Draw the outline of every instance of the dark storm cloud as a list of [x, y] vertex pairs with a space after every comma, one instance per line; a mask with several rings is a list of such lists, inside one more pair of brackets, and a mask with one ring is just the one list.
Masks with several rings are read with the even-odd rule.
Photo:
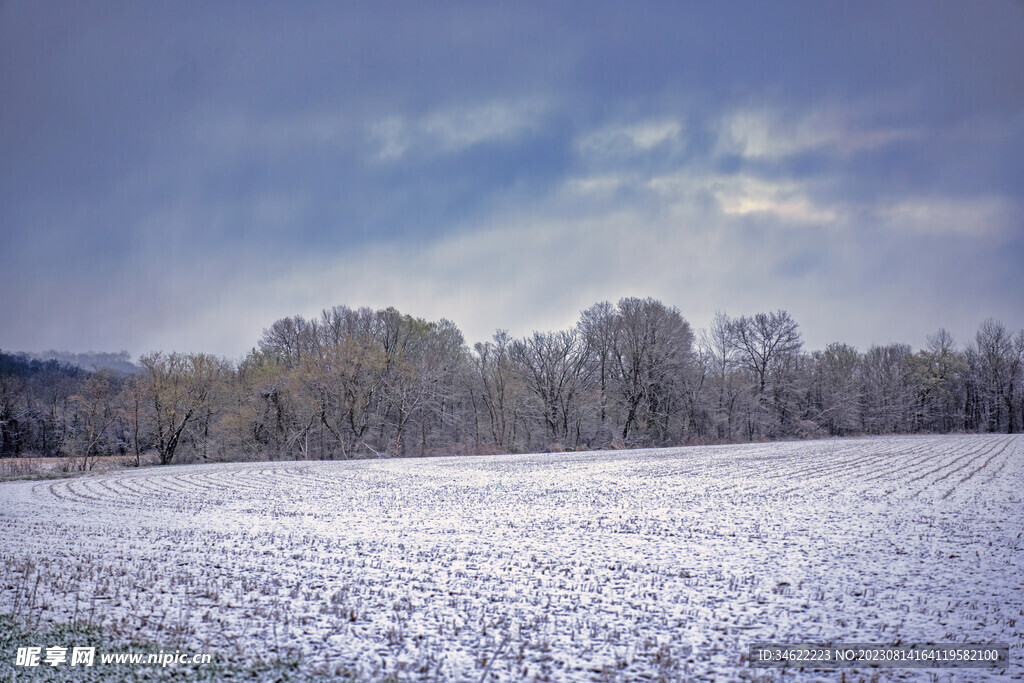
[[[0, 6], [0, 270], [3, 348], [193, 348], [240, 354], [274, 318], [340, 303], [398, 306], [416, 314], [451, 317], [474, 339], [499, 325], [528, 327], [568, 323], [588, 298], [650, 292], [678, 305], [699, 325], [716, 308], [786, 307], [807, 312], [808, 339], [820, 343], [847, 334], [854, 343], [924, 333], [940, 325], [971, 329], [976, 298], [1016, 327], [1024, 323], [1012, 293], [1024, 285], [1020, 214], [1024, 151], [1024, 82], [1019, 41], [1024, 9], [1016, 3], [744, 4], [611, 3], [483, 5], [284, 3], [7, 3]], [[929, 313], [918, 325], [900, 325], [900, 310], [877, 312], [880, 282], [906, 293], [904, 307]], [[658, 251], [673, 249], [679, 257], [657, 269]], [[674, 263], [701, 260], [685, 278]]]

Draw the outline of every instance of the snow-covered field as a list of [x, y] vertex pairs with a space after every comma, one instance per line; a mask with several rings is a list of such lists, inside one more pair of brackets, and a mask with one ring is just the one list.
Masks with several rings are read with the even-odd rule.
[[[637, 451], [335, 462], [294, 462], [181, 466], [111, 472], [67, 480], [0, 483], [0, 612], [30, 609], [53, 621], [85, 616], [119, 634], [239, 659], [301, 656], [306, 668], [378, 679], [395, 672], [399, 680], [498, 680], [775, 679], [779, 673], [750, 667], [745, 656], [751, 642], [1009, 642], [1012, 662], [1002, 677], [1024, 678], [1024, 437], [992, 436], [874, 438]], [[888, 670], [882, 678], [1002, 680], [996, 671]], [[839, 681], [839, 672], [805, 675]]]

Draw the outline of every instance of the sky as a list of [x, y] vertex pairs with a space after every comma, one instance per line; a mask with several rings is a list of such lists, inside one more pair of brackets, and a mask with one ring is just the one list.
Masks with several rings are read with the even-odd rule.
[[339, 305], [395, 308], [418, 317], [455, 321], [471, 344], [506, 328], [515, 336], [570, 327], [595, 302], [648, 295], [677, 308], [696, 330], [707, 326], [717, 311], [734, 316], [786, 309], [799, 324], [807, 350], [840, 341], [860, 347], [899, 341], [921, 349], [930, 333], [946, 326], [963, 346], [988, 316], [1024, 328], [1024, 4], [1021, 0], [860, 2], [463, 2], [74, 2], [0, 1], [0, 347], [10, 351], [203, 351], [240, 359], [275, 320]]

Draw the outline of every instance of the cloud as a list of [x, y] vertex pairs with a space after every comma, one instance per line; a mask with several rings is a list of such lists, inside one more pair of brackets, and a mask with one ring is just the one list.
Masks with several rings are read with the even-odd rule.
[[548, 108], [543, 102], [530, 98], [518, 101], [494, 101], [481, 104], [443, 107], [414, 118], [393, 115], [371, 123], [367, 127], [368, 138], [376, 148], [376, 160], [386, 162], [395, 162], [412, 152], [423, 154], [452, 154], [482, 143], [497, 142], [507, 143], [539, 128], [544, 115]]
[[606, 126], [582, 135], [576, 144], [577, 153], [586, 160], [605, 160], [646, 153], [656, 148], [668, 146], [677, 148], [684, 144], [682, 123], [676, 120], [666, 119], [633, 122]]
[[694, 202], [703, 197], [712, 199], [723, 214], [736, 216], [757, 215], [767, 215], [786, 223], [800, 225], [809, 223], [826, 224], [837, 221], [841, 215], [841, 206], [822, 204], [811, 198], [810, 189], [813, 183], [790, 180], [771, 180], [748, 174], [718, 174], [710, 172], [681, 171], [652, 177], [645, 181], [645, 187], [670, 202]]
[[369, 125], [368, 135], [377, 148], [376, 158], [381, 161], [396, 161], [403, 156], [411, 144], [411, 133], [407, 130], [407, 126], [400, 117], [391, 116]]
[[568, 191], [586, 198], [601, 197], [608, 197], [621, 188], [629, 184], [635, 183], [636, 179], [622, 173], [608, 173], [596, 175], [590, 175], [582, 177], [570, 178], [567, 182]]
[[326, 149], [345, 151], [352, 148], [354, 141], [352, 131], [356, 125], [355, 119], [341, 111], [315, 109], [293, 113], [281, 113], [274, 115], [248, 111], [216, 112], [202, 119], [190, 136], [199, 148], [214, 151], [220, 156], [227, 155], [232, 161], [251, 156], [257, 151], [277, 157]]
[[[961, 281], [968, 264], [984, 258], [985, 246], [919, 240], [912, 232], [892, 230], [852, 213], [832, 215], [827, 209], [813, 208], [824, 229], [808, 233], [781, 208], [787, 201], [804, 211], [798, 187], [784, 183], [774, 186], [742, 176], [731, 186], [724, 177], [685, 184], [685, 197], [677, 192], [634, 196], [580, 210], [577, 203], [578, 182], [570, 180], [543, 204], [493, 216], [473, 230], [416, 245], [399, 242], [371, 245], [340, 255], [321, 255], [275, 277], [237, 284], [226, 293], [227, 301], [247, 301], [246, 305], [225, 305], [226, 310], [245, 312], [245, 320], [230, 326], [239, 336], [234, 345], [253, 339], [275, 318], [298, 313], [310, 316], [335, 303], [378, 308], [393, 305], [405, 312], [433, 319], [447, 317], [458, 324], [470, 342], [487, 340], [496, 328], [507, 328], [518, 337], [534, 330], [563, 329], [575, 323], [580, 311], [599, 300], [651, 295], [679, 308], [695, 327], [707, 325], [717, 309], [736, 315], [786, 307], [801, 324], [809, 349], [840, 339], [860, 347], [897, 340], [922, 343], [924, 335], [945, 324], [963, 337], [971, 335], [978, 307], [973, 289], [958, 293], [949, 281]], [[772, 198], [771, 209], [733, 210], [693, 200], [701, 192], [740, 192]], [[1005, 316], [1015, 305], [1005, 292], [988, 302], [990, 314]]]
[[1004, 197], [970, 197], [966, 198], [944, 197], [907, 197], [879, 207], [876, 212], [879, 219], [894, 229], [905, 230], [917, 235], [934, 237], [955, 236], [988, 239], [1003, 234], [1014, 223], [1013, 218], [1016, 214], [1011, 205]]
[[731, 9], [723, 5], [655, 3], [641, 12], [622, 7], [459, 6], [447, 9], [328, 3], [300, 10], [272, 3], [239, 11], [226, 4], [94, 9], [13, 1], [0, 5], [0, 212], [0, 345], [30, 349], [193, 349], [238, 355], [275, 319], [336, 304], [394, 306], [418, 315], [453, 318], [475, 341], [504, 326], [519, 334], [571, 324], [581, 308], [603, 298], [656, 295], [701, 325], [719, 308], [736, 314], [788, 307], [815, 342], [920, 339], [940, 324], [968, 329], [982, 313], [1024, 326], [1016, 293], [1023, 288], [1024, 238], [1015, 217], [1021, 214], [1024, 137], [1020, 134], [1021, 50], [1018, 7], [918, 4], [808, 8], [785, 2]]
[[808, 112], [769, 107], [741, 108], [726, 114], [721, 120], [717, 147], [719, 154], [733, 154], [752, 159], [775, 160], [803, 153], [822, 151], [844, 156], [872, 150], [896, 143], [923, 139], [927, 133], [918, 127], [883, 125], [871, 120], [879, 117], [882, 106], [876, 102], [869, 107], [855, 107], [832, 105], [819, 106]]
[[808, 196], [800, 183], [789, 181], [768, 181], [748, 176], [741, 176], [715, 178], [709, 182], [708, 186], [724, 213], [737, 215], [758, 214], [770, 214], [782, 220], [794, 223], [828, 223], [839, 219], [839, 212], [836, 208], [819, 206]]

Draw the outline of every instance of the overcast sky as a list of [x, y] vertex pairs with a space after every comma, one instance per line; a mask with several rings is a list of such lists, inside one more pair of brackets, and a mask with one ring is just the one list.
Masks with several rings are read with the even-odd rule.
[[8, 350], [205, 351], [240, 358], [275, 319], [338, 305], [382, 307], [458, 324], [471, 344], [507, 327], [515, 336], [574, 325], [581, 310], [600, 300], [650, 295], [678, 308], [696, 329], [707, 325], [717, 309], [734, 316], [782, 308], [792, 313], [810, 350], [840, 339], [858, 347], [898, 340], [920, 348], [928, 334], [945, 325], [964, 344], [989, 315], [1019, 329], [1024, 323], [1024, 4], [1018, 0], [895, 2], [530, 3], [68, 2], [6, 0], [0, 4], [0, 347]]

